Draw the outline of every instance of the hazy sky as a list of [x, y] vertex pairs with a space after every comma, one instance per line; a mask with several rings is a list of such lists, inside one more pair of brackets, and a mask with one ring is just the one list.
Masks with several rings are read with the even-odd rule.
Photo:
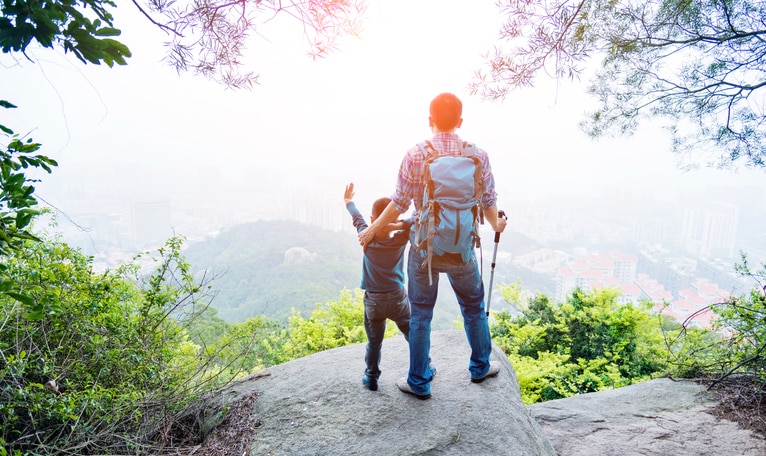
[[591, 102], [584, 93], [584, 84], [541, 79], [534, 88], [513, 93], [503, 102], [488, 102], [469, 97], [466, 86], [485, 53], [495, 44], [501, 18], [492, 2], [426, 1], [383, 0], [370, 2], [361, 36], [342, 39], [339, 52], [316, 62], [305, 55], [308, 49], [296, 25], [280, 18], [263, 25], [253, 40], [245, 60], [261, 77], [253, 90], [233, 91], [194, 75], [182, 75], [160, 62], [166, 36], [143, 19], [128, 2], [115, 11], [116, 24], [134, 55], [126, 67], [84, 66], [72, 56], [35, 48], [28, 53], [37, 63], [0, 56], [3, 67], [2, 97], [18, 105], [20, 109], [0, 113], [0, 121], [18, 131], [32, 131], [31, 136], [44, 146], [43, 152], [59, 161], [60, 167], [38, 187], [41, 197], [60, 206], [56, 189], [87, 186], [133, 176], [137, 193], [160, 194], [169, 189], [211, 189], [205, 196], [213, 200], [237, 197], [258, 205], [260, 182], [287, 194], [327, 194], [341, 202], [344, 184], [354, 180], [360, 201], [391, 193], [403, 151], [430, 135], [427, 122], [428, 103], [438, 92], [453, 91], [464, 100], [464, 123], [458, 134], [489, 151], [502, 202], [534, 199], [540, 196], [603, 195], [615, 188], [630, 188], [667, 198], [679, 191], [702, 191], [706, 185], [764, 184], [763, 171], [739, 172], [709, 170], [687, 173], [679, 171], [662, 129], [647, 126], [630, 138], [589, 140], [576, 125]]

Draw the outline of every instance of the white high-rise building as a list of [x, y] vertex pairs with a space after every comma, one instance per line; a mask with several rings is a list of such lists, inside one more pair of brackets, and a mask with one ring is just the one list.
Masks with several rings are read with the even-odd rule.
[[703, 259], [722, 258], [733, 258], [736, 253], [735, 249], [740, 210], [739, 206], [715, 201], [706, 206], [689, 207], [685, 209], [682, 230], [682, 246], [686, 251]]

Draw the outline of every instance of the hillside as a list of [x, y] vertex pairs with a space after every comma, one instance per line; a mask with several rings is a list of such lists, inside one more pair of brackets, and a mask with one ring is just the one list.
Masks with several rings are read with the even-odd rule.
[[253, 316], [264, 315], [285, 322], [293, 308], [302, 313], [310, 313], [317, 304], [337, 299], [343, 288], [355, 289], [359, 286], [361, 251], [353, 234], [328, 231], [290, 221], [259, 221], [225, 229], [209, 240], [190, 244], [183, 254], [196, 270], [205, 270], [216, 278], [211, 286], [219, 291], [212, 305], [226, 321], [241, 321]]
[[[204, 270], [215, 278], [212, 286], [218, 293], [212, 305], [218, 312], [218, 316], [230, 322], [242, 321], [252, 316], [263, 315], [285, 323], [293, 308], [307, 317], [317, 304], [337, 300], [342, 289], [358, 289], [361, 278], [362, 251], [354, 234], [327, 230], [292, 221], [260, 221], [228, 228], [208, 240], [190, 244], [183, 253], [196, 270]], [[522, 278], [525, 288], [550, 295], [554, 290], [554, 279], [498, 261], [494, 281], [495, 286]], [[447, 281], [442, 279], [433, 325], [437, 329], [453, 329], [455, 320], [459, 320], [459, 309]], [[518, 254], [535, 247], [537, 243], [517, 233], [506, 232], [498, 246], [498, 252]], [[493, 242], [490, 237], [484, 244], [484, 265], [485, 283], [488, 287]], [[500, 310], [504, 304], [499, 293], [494, 292], [492, 310]]]

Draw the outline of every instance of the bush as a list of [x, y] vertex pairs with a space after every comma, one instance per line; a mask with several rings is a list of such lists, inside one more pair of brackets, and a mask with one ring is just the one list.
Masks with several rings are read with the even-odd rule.
[[714, 331], [703, 330], [682, 324], [673, 324], [665, 328], [667, 345], [671, 354], [671, 366], [674, 375], [685, 377], [704, 377], [717, 376], [722, 380], [733, 374], [749, 376], [759, 383], [766, 383], [766, 289], [763, 282], [766, 277], [766, 264], [762, 265], [762, 272], [753, 272], [748, 263], [746, 255], [742, 254], [742, 262], [735, 265], [735, 271], [744, 276], [749, 277], [754, 281], [754, 286], [749, 292], [738, 296], [729, 296], [697, 312], [710, 311], [714, 314]]
[[[167, 418], [190, 402], [205, 389], [220, 385], [239, 374], [235, 369], [224, 369], [212, 362], [217, 352], [206, 354], [193, 342], [192, 321], [205, 314], [205, 285], [194, 281], [180, 253], [183, 239], [173, 238], [154, 256], [141, 255], [133, 262], [113, 271], [94, 273], [90, 258], [56, 240], [30, 241], [5, 261], [7, 275], [28, 299], [22, 301], [0, 294], [0, 438], [7, 451], [28, 454], [101, 454], [135, 452], [138, 447], [160, 440], [160, 432]], [[143, 274], [138, 262], [143, 262], [152, 274]]]
[[[355, 296], [350, 290], [346, 289], [341, 292], [340, 300], [317, 305], [310, 318], [305, 319], [298, 313], [294, 311], [289, 319], [289, 339], [284, 346], [286, 358], [294, 359], [337, 347], [358, 343], [366, 342], [366, 334], [364, 328], [364, 314], [363, 295], [361, 290], [356, 290]], [[387, 337], [397, 332], [395, 325], [388, 324], [387, 329]]]
[[761, 265], [761, 271], [752, 271], [745, 254], [742, 254], [742, 262], [735, 266], [736, 271], [741, 275], [751, 278], [755, 284], [749, 293], [736, 297], [732, 296], [719, 305], [713, 307], [713, 311], [717, 315], [716, 322], [718, 329], [728, 335], [727, 344], [731, 354], [727, 374], [738, 372], [755, 376], [761, 383], [766, 382], [766, 285], [764, 281], [766, 277], [766, 263]]
[[547, 296], [539, 294], [527, 300], [520, 298], [519, 284], [501, 287], [501, 293], [520, 308], [522, 314], [515, 317], [506, 311], [495, 314], [495, 322], [491, 324], [492, 339], [504, 349], [517, 373], [523, 399], [526, 404], [623, 386], [646, 380], [667, 371], [667, 353], [664, 347], [659, 319], [650, 313], [648, 305], [619, 304], [617, 300], [618, 292], [612, 289], [604, 289], [586, 293], [578, 289], [563, 304], [553, 304]]

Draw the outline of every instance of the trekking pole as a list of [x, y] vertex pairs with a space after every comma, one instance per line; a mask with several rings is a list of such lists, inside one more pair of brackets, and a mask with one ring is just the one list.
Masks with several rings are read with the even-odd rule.
[[[494, 250], [491, 264], [491, 268], [489, 288], [488, 296], [486, 304], [486, 316], [490, 316], [490, 307], [491, 299], [493, 284], [494, 273], [496, 262], [497, 251], [501, 233], [496, 231], [494, 239]], [[501, 217], [507, 220], [507, 218], [504, 211], [500, 210], [498, 213], [498, 217]]]

